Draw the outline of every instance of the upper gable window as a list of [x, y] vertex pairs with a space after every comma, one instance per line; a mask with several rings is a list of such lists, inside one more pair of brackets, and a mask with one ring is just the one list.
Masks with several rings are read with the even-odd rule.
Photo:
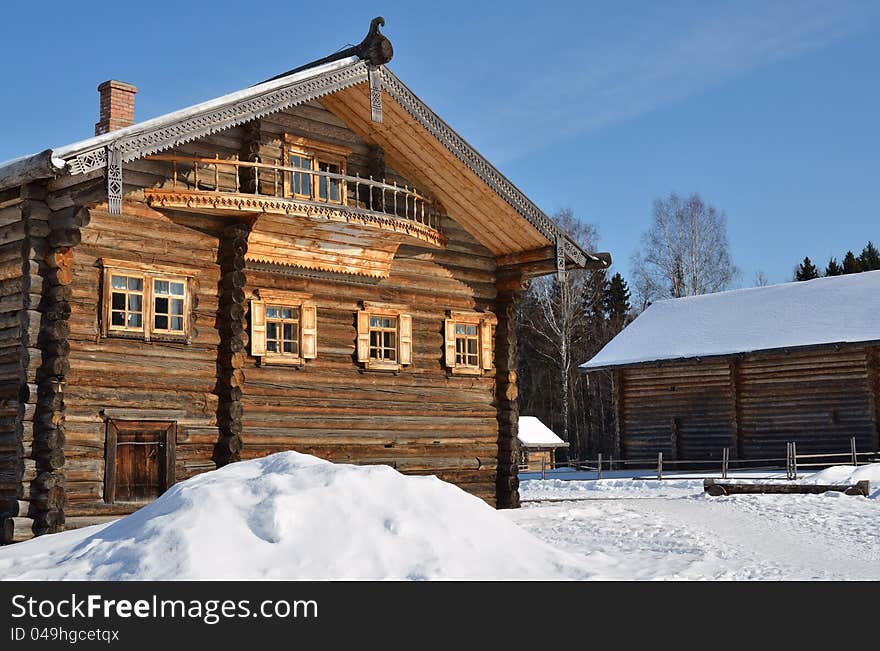
[[286, 165], [291, 168], [304, 171], [292, 171], [287, 174], [285, 180], [285, 195], [294, 198], [324, 203], [346, 204], [346, 199], [341, 176], [345, 174], [347, 157], [352, 151], [348, 149], [304, 138], [286, 135], [284, 149]]
[[103, 274], [102, 330], [104, 335], [125, 335], [144, 338], [147, 342], [154, 338], [187, 339], [190, 335], [189, 314], [191, 301], [190, 276], [181, 274], [179, 269], [173, 269], [166, 266], [107, 260], [102, 260]]

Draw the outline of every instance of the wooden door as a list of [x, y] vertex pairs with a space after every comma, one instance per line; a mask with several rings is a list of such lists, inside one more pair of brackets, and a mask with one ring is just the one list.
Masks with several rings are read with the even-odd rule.
[[163, 421], [131, 421], [109, 420], [108, 424], [105, 481], [105, 502], [147, 502], [156, 498], [174, 483], [174, 453], [176, 434], [176, 424]]

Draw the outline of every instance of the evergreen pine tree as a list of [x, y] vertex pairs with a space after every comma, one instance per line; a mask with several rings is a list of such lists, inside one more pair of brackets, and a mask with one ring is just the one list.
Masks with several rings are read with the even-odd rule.
[[861, 273], [862, 269], [858, 258], [854, 255], [852, 251], [848, 251], [843, 260], [842, 268], [843, 274]]
[[818, 269], [816, 267], [812, 262], [809, 257], [805, 257], [802, 263], [797, 267], [795, 276], [797, 281], [802, 281], [814, 279], [819, 277]]
[[609, 320], [615, 333], [620, 331], [626, 323], [627, 317], [631, 309], [630, 298], [630, 292], [627, 284], [620, 273], [616, 273], [607, 285], [604, 298], [605, 308]]
[[863, 249], [858, 259], [862, 271], [880, 270], [880, 253], [870, 240]]
[[842, 274], [843, 270], [841, 266], [838, 262], [835, 257], [831, 257], [825, 271], [825, 276], [838, 276]]

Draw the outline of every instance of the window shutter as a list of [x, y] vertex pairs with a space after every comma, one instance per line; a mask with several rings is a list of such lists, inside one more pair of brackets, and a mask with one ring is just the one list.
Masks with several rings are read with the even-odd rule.
[[317, 356], [317, 329], [316, 308], [315, 304], [308, 302], [303, 302], [301, 306], [301, 349], [303, 359], [315, 359]]
[[266, 355], [266, 321], [265, 302], [258, 300], [252, 300], [250, 305], [251, 321], [250, 343], [252, 356], [259, 357]]
[[399, 314], [399, 361], [401, 365], [408, 365], [412, 364], [412, 317], [408, 314]]
[[359, 362], [369, 362], [370, 337], [369, 327], [370, 321], [370, 316], [368, 312], [360, 310], [357, 314], [357, 358]]
[[487, 370], [492, 368], [493, 347], [492, 344], [492, 325], [490, 320], [482, 320], [480, 327], [481, 361], [482, 369]]
[[445, 364], [447, 368], [455, 368], [456, 351], [455, 332], [455, 321], [452, 319], [446, 319], [444, 328], [445, 338]]

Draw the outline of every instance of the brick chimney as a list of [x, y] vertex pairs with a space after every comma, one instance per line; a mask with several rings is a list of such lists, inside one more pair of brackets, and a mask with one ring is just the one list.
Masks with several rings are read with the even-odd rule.
[[109, 80], [99, 85], [97, 89], [100, 95], [100, 121], [95, 124], [95, 135], [99, 135], [134, 124], [134, 97], [138, 89], [130, 84], [115, 80]]

